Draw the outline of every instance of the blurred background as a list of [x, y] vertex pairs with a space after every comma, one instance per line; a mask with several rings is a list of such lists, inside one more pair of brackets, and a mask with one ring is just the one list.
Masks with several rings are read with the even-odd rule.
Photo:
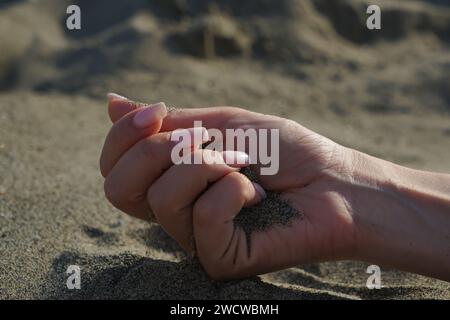
[[[113, 91], [145, 102], [164, 101], [170, 104], [184, 106], [235, 105], [292, 118], [341, 142], [392, 160], [415, 166], [448, 171], [448, 163], [440, 159], [449, 157], [449, 126], [447, 121], [450, 110], [450, 7], [448, 1], [430, 1], [296, 0], [202, 1], [198, 0], [68, 1], [0, 1], [0, 92], [7, 93], [19, 90], [41, 95], [55, 94], [103, 99], [106, 92]], [[382, 10], [382, 30], [367, 30], [366, 25], [368, 4], [378, 4]], [[66, 7], [76, 3], [81, 9], [81, 30], [69, 30], [65, 27]]]
[[[114, 256], [130, 251], [139, 256], [175, 261], [180, 253], [161, 239], [163, 235], [156, 226], [145, 227], [115, 210], [104, 199], [101, 178], [98, 171], [98, 159], [104, 138], [110, 126], [106, 111], [106, 92], [114, 92], [144, 102], [164, 101], [171, 106], [185, 107], [194, 106], [231, 105], [290, 118], [344, 145], [414, 168], [450, 172], [450, 2], [446, 0], [217, 0], [211, 1], [189, 0], [44, 0], [26, 1], [2, 0], [0, 4], [0, 251], [0, 297], [62, 297], [55, 285], [45, 285], [44, 294], [39, 283], [56, 283], [54, 272], [81, 253], [94, 265], [96, 255], [107, 253]], [[344, 274], [338, 272], [337, 265], [329, 264], [303, 269], [300, 283], [312, 283], [321, 288], [328, 280], [316, 283], [312, 275], [326, 277], [339, 273], [341, 282], [360, 276], [362, 288], [366, 278], [365, 269], [346, 264]], [[368, 30], [366, 9], [370, 3], [381, 7], [381, 30]], [[73, 3], [81, 8], [81, 30], [68, 30], [66, 9]], [[277, 278], [265, 278], [279, 284], [296, 278], [285, 274]], [[327, 284], [326, 289], [338, 293], [342, 288]], [[393, 275], [399, 285], [404, 285], [404, 278]], [[413, 294], [405, 289], [396, 296]], [[427, 289], [419, 294], [426, 296], [433, 293]], [[18, 281], [18, 270], [25, 272]], [[249, 290], [257, 297], [262, 292]]]

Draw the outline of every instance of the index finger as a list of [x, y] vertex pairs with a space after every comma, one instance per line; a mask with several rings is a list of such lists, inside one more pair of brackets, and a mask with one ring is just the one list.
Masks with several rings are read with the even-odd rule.
[[130, 112], [138, 108], [140, 104], [130, 100], [127, 98], [114, 93], [107, 93], [108, 103], [108, 113], [111, 121], [114, 123], [121, 119], [124, 116]]

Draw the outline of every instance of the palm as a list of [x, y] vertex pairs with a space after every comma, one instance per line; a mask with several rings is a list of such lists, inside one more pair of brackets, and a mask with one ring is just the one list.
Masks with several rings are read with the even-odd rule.
[[[276, 176], [260, 176], [260, 181], [265, 189], [280, 192], [282, 198], [288, 200], [291, 205], [301, 213], [300, 218], [296, 219], [287, 227], [275, 226], [265, 232], [258, 232], [252, 235], [251, 246], [252, 257], [245, 257], [241, 259], [253, 261], [253, 265], [258, 267], [251, 267], [245, 272], [240, 271], [241, 275], [266, 272], [301, 263], [324, 260], [330, 260], [347, 257], [350, 253], [347, 249], [352, 240], [352, 226], [351, 215], [347, 209], [343, 192], [333, 185], [330, 175], [337, 173], [340, 169], [339, 163], [332, 159], [336, 159], [337, 147], [333, 142], [302, 127], [296, 123], [275, 117], [263, 116], [259, 118], [252, 117], [251, 128], [280, 128], [280, 170]], [[249, 265], [249, 261], [241, 261], [242, 265]], [[249, 124], [250, 120], [244, 119], [245, 123]], [[257, 166], [254, 170], [258, 171]]]

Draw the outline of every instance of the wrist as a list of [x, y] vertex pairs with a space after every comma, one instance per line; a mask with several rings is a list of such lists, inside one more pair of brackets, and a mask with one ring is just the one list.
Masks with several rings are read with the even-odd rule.
[[448, 226], [450, 222], [450, 200], [447, 188], [450, 188], [449, 176], [425, 172], [409, 169], [350, 149], [351, 155], [351, 167], [348, 197], [357, 234], [356, 259], [384, 265], [404, 270], [448, 279], [450, 267], [449, 231]]

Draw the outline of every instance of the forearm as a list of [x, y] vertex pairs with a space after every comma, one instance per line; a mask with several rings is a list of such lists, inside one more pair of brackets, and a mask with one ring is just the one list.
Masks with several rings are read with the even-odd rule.
[[359, 259], [450, 281], [450, 175], [413, 170], [357, 152], [353, 152], [352, 188], [350, 199], [354, 219], [360, 238], [361, 245], [358, 249], [357, 255]]

